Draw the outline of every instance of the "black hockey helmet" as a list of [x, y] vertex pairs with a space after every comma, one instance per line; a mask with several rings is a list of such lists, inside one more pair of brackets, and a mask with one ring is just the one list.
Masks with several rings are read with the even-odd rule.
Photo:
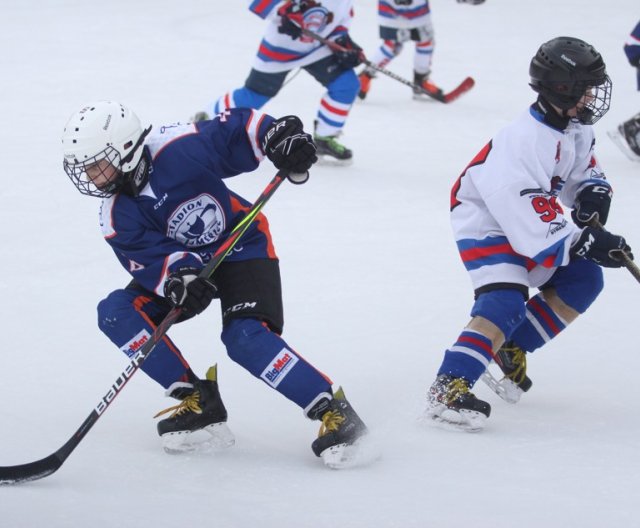
[[566, 111], [576, 107], [583, 97], [588, 96], [583, 100], [584, 106], [578, 109], [576, 119], [583, 124], [593, 124], [608, 111], [610, 104], [612, 83], [606, 72], [606, 67], [602, 57], [591, 45], [577, 38], [569, 37], [557, 37], [541, 45], [531, 62], [529, 71], [531, 79], [530, 86], [550, 103], [561, 109], [566, 116]]

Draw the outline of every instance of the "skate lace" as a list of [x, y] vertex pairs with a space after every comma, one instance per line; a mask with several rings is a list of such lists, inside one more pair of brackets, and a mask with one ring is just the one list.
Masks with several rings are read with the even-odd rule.
[[319, 437], [324, 435], [330, 432], [334, 432], [339, 429], [341, 424], [345, 422], [346, 418], [338, 411], [327, 411], [321, 418], [322, 423], [320, 427], [319, 433]]
[[511, 363], [513, 367], [513, 371], [504, 375], [515, 383], [518, 384], [522, 383], [526, 377], [526, 371], [527, 367], [526, 360], [526, 354], [520, 347], [513, 345], [515, 346], [506, 346], [503, 350], [509, 355]]
[[197, 414], [201, 414], [202, 410], [199, 404], [199, 391], [196, 391], [186, 397], [179, 404], [167, 408], [157, 413], [154, 418], [161, 416], [170, 412], [172, 413], [168, 418], [179, 416], [187, 412], [192, 412]]
[[466, 379], [460, 378], [455, 378], [448, 384], [446, 393], [444, 396], [444, 402], [447, 406], [454, 401], [465, 395], [470, 393], [468, 383]]

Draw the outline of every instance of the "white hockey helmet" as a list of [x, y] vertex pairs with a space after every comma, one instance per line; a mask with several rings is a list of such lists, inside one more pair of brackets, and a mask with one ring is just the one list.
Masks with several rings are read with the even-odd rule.
[[[85, 106], [70, 117], [64, 128], [62, 139], [65, 171], [81, 193], [101, 197], [110, 196], [119, 189], [127, 178], [137, 167], [143, 155], [143, 142], [150, 129], [143, 130], [140, 120], [130, 109], [119, 103], [111, 101], [99, 101]], [[105, 159], [116, 169], [106, 185], [98, 188], [87, 175], [86, 169]]]

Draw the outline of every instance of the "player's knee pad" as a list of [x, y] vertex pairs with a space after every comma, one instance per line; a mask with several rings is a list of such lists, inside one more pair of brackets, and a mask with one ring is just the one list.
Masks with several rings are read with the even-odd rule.
[[[251, 97], [253, 101], [265, 103], [279, 92], [286, 78], [287, 72], [273, 73], [262, 72], [252, 69], [246, 80], [243, 88], [234, 92], [234, 100], [236, 97], [236, 93], [244, 91], [241, 97]], [[252, 105], [251, 108], [259, 108]]]
[[257, 319], [249, 318], [233, 319], [224, 326], [221, 336], [223, 342], [227, 349], [227, 353], [231, 359], [251, 372], [255, 375], [259, 375], [271, 354], [270, 353], [271, 345], [269, 337], [271, 333], [263, 323]]
[[523, 321], [526, 312], [524, 295], [520, 290], [514, 289], [497, 289], [484, 292], [479, 295], [472, 309], [471, 313], [472, 317], [479, 316], [488, 320], [498, 327], [506, 337], [511, 335], [514, 330]]
[[355, 100], [360, 88], [360, 83], [356, 74], [353, 69], [343, 71], [337, 78], [336, 78], [326, 85], [329, 96], [334, 100], [340, 103], [347, 104], [351, 104]]
[[591, 261], [584, 259], [575, 259], [567, 266], [559, 268], [549, 282], [544, 286], [550, 286], [555, 288], [557, 295], [566, 305], [580, 313], [584, 313], [595, 300], [601, 292], [604, 286], [603, 273], [601, 267]]
[[98, 321], [98, 326], [103, 333], [109, 335], [121, 320], [128, 320], [134, 311], [133, 302], [136, 295], [129, 290], [125, 289], [120, 289], [112, 292], [106, 298], [99, 302], [97, 307]]
[[383, 54], [388, 56], [390, 59], [398, 56], [402, 52], [403, 48], [403, 43], [393, 40], [384, 40], [381, 49]]

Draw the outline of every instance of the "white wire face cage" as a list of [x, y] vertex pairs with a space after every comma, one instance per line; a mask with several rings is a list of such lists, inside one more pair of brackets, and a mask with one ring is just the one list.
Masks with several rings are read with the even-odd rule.
[[122, 173], [119, 169], [121, 162], [121, 155], [113, 146], [107, 146], [104, 150], [94, 156], [83, 161], [64, 159], [63, 166], [65, 172], [75, 186], [82, 194], [90, 196], [104, 198], [112, 196], [118, 189], [119, 184], [122, 179]]

